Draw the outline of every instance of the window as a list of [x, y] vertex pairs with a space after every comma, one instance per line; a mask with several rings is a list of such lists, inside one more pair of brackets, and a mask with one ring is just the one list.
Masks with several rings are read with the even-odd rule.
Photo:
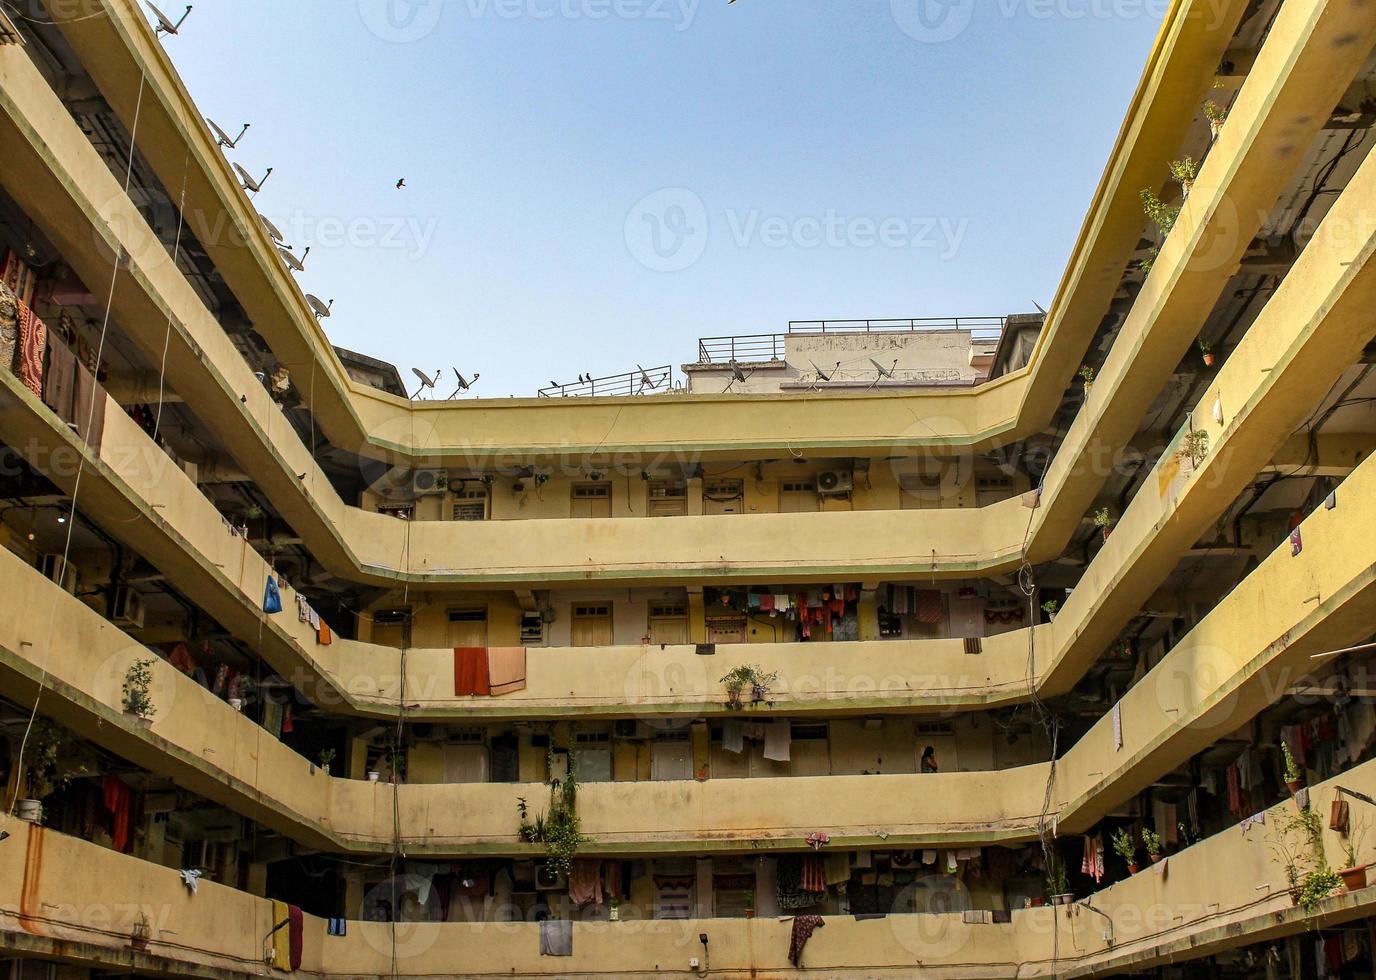
[[686, 501], [687, 493], [686, 482], [682, 480], [655, 480], [648, 484], [648, 517], [679, 516], [686, 514]]
[[455, 521], [482, 521], [490, 518], [489, 505], [490, 494], [487, 487], [479, 488], [463, 488], [454, 492], [451, 519]]

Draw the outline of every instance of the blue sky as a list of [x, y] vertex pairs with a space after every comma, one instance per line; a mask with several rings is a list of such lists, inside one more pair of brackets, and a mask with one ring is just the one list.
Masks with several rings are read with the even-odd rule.
[[[326, 329], [336, 343], [412, 368], [481, 371], [481, 396], [529, 395], [546, 383], [694, 359], [697, 337], [782, 331], [789, 319], [982, 315], [1027, 311], [1050, 300], [1159, 25], [1162, 0], [361, 0], [359, 0], [198, 0], [180, 35], [163, 40], [202, 110], [233, 134], [247, 121], [253, 128], [229, 157], [256, 175], [274, 167], [257, 203], [299, 250], [311, 244], [302, 287], [336, 304]], [[160, 2], [175, 18], [184, 4]]]

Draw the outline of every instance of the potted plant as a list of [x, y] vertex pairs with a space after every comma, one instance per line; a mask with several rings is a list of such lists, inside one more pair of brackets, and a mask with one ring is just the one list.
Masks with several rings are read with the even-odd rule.
[[1137, 858], [1137, 845], [1131, 830], [1127, 828], [1120, 828], [1111, 836], [1111, 845], [1116, 854], [1124, 860], [1127, 865], [1129, 874], [1136, 874], [1139, 870], [1139, 864]]
[[1344, 846], [1347, 862], [1346, 867], [1339, 869], [1338, 873], [1341, 877], [1346, 890], [1353, 891], [1367, 887], [1367, 865], [1358, 863], [1357, 855], [1363, 834], [1362, 830], [1355, 827], [1350, 831]]
[[748, 893], [746, 900], [746, 907], [744, 911], [745, 918], [752, 919], [755, 917], [755, 910], [754, 891]]
[[319, 766], [325, 775], [329, 776], [331, 764], [336, 755], [336, 751], [332, 748], [327, 748], [320, 751], [319, 756]]
[[1212, 346], [1211, 342], [1201, 336], [1197, 343], [1202, 355], [1204, 365], [1207, 367], [1212, 367], [1215, 361], [1215, 357], [1212, 351]]
[[1195, 163], [1189, 156], [1169, 164], [1170, 176], [1181, 185], [1184, 198], [1188, 198], [1197, 176], [1197, 168]]
[[151, 724], [152, 719], [156, 712], [150, 692], [153, 678], [151, 667], [155, 661], [155, 658], [137, 659], [127, 668], [123, 683], [123, 708], [126, 714], [139, 723], [145, 725]]
[[1052, 861], [1046, 877], [1046, 886], [1050, 902], [1054, 906], [1062, 906], [1071, 904], [1074, 900], [1074, 895], [1070, 892], [1066, 868], [1064, 862], [1057, 858]]
[[1102, 507], [1094, 512], [1093, 517], [1094, 526], [1102, 529], [1103, 537], [1106, 542], [1108, 538], [1114, 521], [1107, 507]]
[[375, 783], [380, 781], [380, 770], [368, 770], [366, 774], [367, 781]]
[[1041, 608], [1050, 621], [1054, 622], [1059, 606], [1058, 600], [1048, 600], [1042, 604]]
[[1087, 397], [1091, 391], [1096, 375], [1095, 369], [1089, 365], [1083, 365], [1079, 370], [1078, 375], [1082, 380], [1084, 390]]
[[1217, 140], [1227, 116], [1226, 110], [1212, 100], [1207, 100], [1203, 107], [1203, 112], [1210, 128], [1211, 140]]
[[731, 670], [721, 678], [719, 682], [725, 685], [728, 696], [727, 706], [733, 710], [741, 708], [741, 693], [747, 685], [752, 685], [755, 679], [753, 669], [747, 665], [739, 665]]
[[1298, 766], [1288, 743], [1282, 740], [1281, 746], [1284, 768], [1284, 780], [1292, 796], [1295, 796], [1302, 785], [1303, 781], [1302, 773]]
[[1151, 862], [1156, 863], [1160, 861], [1163, 853], [1163, 841], [1161, 835], [1150, 829], [1144, 827], [1141, 831], [1142, 842]]
[[764, 673], [760, 667], [753, 667], [751, 684], [752, 690], [752, 702], [758, 704], [766, 701], [772, 687], [777, 682], [779, 674], [775, 671]]

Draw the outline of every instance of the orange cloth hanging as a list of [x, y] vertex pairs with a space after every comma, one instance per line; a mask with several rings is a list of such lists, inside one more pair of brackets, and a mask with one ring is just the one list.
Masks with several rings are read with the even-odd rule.
[[457, 647], [454, 651], [455, 696], [490, 696], [488, 652], [485, 647]]

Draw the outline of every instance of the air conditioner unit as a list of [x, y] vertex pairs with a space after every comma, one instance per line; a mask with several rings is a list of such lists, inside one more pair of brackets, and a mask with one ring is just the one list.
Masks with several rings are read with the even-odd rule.
[[67, 561], [64, 568], [64, 560], [61, 554], [52, 553], [42, 555], [39, 561], [39, 567], [43, 575], [51, 581], [58, 583], [64, 590], [70, 593], [75, 593], [77, 576], [76, 567], [74, 563]]
[[817, 481], [817, 493], [824, 495], [833, 495], [846, 494], [852, 491], [854, 482], [852, 472], [840, 470], [818, 472]]
[[447, 488], [448, 481], [446, 472], [442, 470], [418, 470], [413, 474], [411, 486], [412, 492], [418, 496], [426, 495], [444, 492]]
[[121, 586], [116, 589], [112, 620], [116, 625], [138, 628], [142, 628], [144, 624], [145, 611], [144, 601], [140, 594], [126, 586]]

